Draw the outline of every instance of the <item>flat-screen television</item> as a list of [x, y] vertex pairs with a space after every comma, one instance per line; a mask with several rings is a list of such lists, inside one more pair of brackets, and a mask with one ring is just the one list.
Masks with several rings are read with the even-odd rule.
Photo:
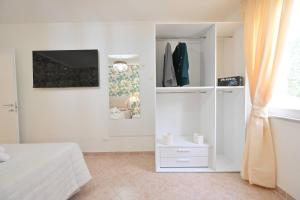
[[98, 50], [53, 50], [49, 51], [33, 51], [33, 88], [45, 88], [68, 87], [95, 87], [99, 86], [98, 58]]

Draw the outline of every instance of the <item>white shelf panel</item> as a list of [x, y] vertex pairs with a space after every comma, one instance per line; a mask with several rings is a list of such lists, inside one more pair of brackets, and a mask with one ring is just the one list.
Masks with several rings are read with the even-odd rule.
[[240, 90], [245, 88], [245, 86], [217, 86], [217, 90], [221, 90], [219, 91], [226, 90]]
[[240, 170], [239, 168], [234, 161], [230, 160], [229, 158], [222, 154], [217, 154], [216, 159], [216, 172], [239, 172]]
[[193, 93], [209, 91], [214, 89], [214, 87], [212, 86], [206, 86], [202, 87], [156, 87], [156, 93]]
[[174, 136], [173, 140], [173, 144], [169, 145], [167, 145], [163, 144], [162, 140], [160, 139], [157, 140], [157, 147], [209, 147], [209, 145], [204, 143], [205, 144], [197, 144], [193, 142], [192, 136]]

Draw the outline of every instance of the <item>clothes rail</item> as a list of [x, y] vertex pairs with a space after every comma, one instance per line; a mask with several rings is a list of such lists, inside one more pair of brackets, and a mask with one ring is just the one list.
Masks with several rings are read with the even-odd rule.
[[162, 94], [166, 93], [170, 94], [171, 92], [173, 94], [180, 93], [178, 94], [183, 93], [193, 93], [198, 94], [196, 93], [205, 94], [208, 92], [204, 91], [173, 91], [175, 92], [171, 91], [167, 91], [163, 92], [158, 91], [158, 92], [155, 93]]
[[234, 37], [232, 36], [219, 36], [216, 38], [221, 39], [232, 39]]
[[233, 93], [233, 91], [232, 90], [229, 90], [225, 91], [217, 91], [220, 93]]
[[171, 37], [165, 38], [166, 37], [159, 38], [161, 37], [156, 38], [156, 40], [194, 40], [205, 39], [208, 37], [204, 36], [200, 36], [202, 37]]
[[[199, 36], [201, 37], [167, 37], [169, 38], [165, 37], [157, 37], [156, 40], [194, 40], [205, 39], [208, 37], [204, 36]], [[231, 39], [234, 37], [232, 36], [219, 36], [216, 38], [221, 39]]]

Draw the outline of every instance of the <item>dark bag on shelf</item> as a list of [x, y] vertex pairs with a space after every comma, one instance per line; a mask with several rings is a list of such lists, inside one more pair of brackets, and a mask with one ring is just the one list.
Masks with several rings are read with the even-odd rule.
[[218, 86], [243, 86], [244, 84], [244, 78], [241, 76], [233, 76], [235, 77], [230, 77], [218, 78]]

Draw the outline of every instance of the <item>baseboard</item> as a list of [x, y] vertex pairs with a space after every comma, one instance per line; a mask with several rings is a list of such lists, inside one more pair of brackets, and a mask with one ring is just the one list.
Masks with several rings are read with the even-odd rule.
[[289, 194], [284, 190], [281, 188], [277, 186], [276, 188], [276, 192], [281, 196], [283, 200], [297, 200]]

